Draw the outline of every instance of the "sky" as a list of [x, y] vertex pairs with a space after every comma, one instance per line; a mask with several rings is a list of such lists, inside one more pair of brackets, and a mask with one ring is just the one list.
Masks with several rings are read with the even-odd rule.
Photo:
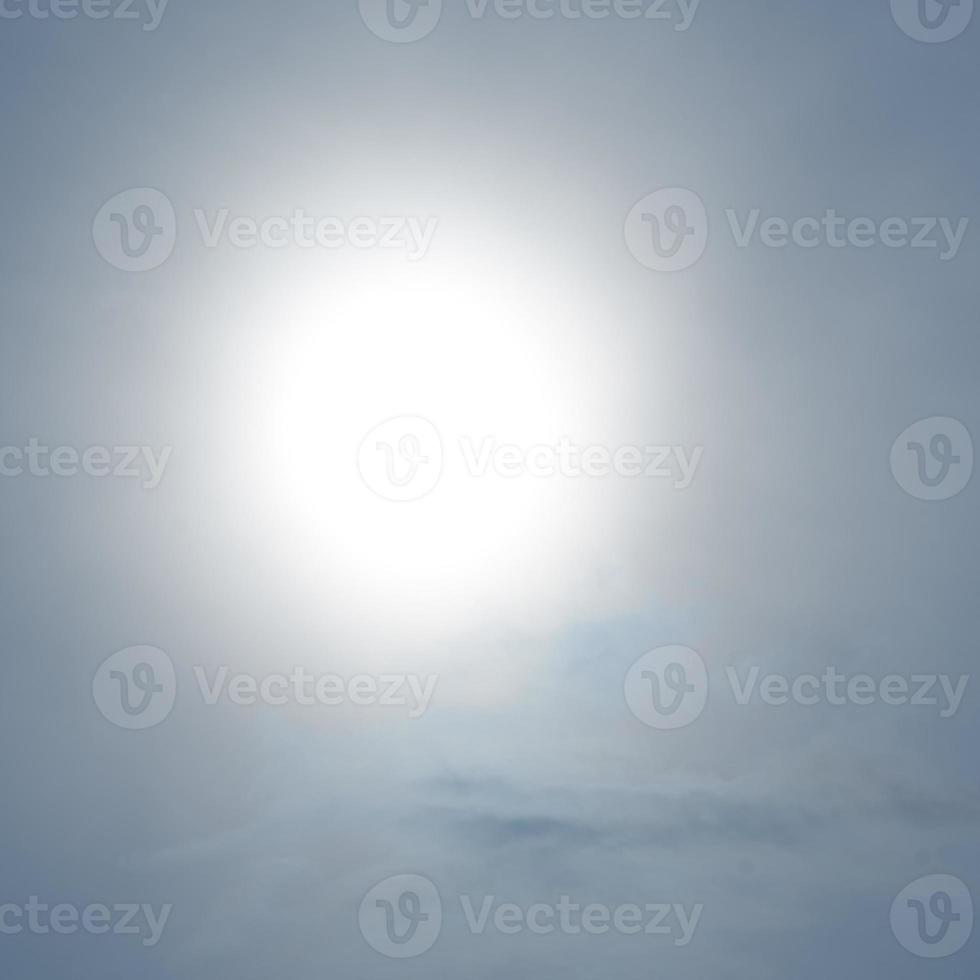
[[22, 980], [214, 978], [593, 977], [731, 980], [974, 977], [980, 961], [971, 904], [980, 897], [976, 560], [980, 534], [972, 440], [980, 429], [978, 37], [972, 2], [693, 0], [331, 0], [153, 0], [0, 0], [0, 605], [4, 622], [0, 677], [0, 965]]

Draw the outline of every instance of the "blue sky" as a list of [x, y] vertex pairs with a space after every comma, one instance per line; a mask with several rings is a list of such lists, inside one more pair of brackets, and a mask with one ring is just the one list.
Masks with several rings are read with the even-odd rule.
[[[445, 0], [437, 27], [414, 43], [392, 43], [371, 32], [355, 1], [169, 0], [154, 30], [150, 19], [39, 17], [1, 18], [0, 447], [170, 447], [164, 477], [152, 490], [135, 478], [0, 475], [2, 850], [0, 902], [173, 906], [157, 944], [128, 935], [0, 933], [3, 974], [25, 978], [169, 978], [502, 976], [728, 978], [974, 977], [978, 939], [939, 959], [914, 956], [889, 924], [893, 901], [911, 881], [949, 874], [979, 897], [976, 689], [971, 679], [950, 718], [936, 704], [830, 703], [739, 704], [729, 677], [824, 675], [971, 678], [978, 634], [976, 481], [945, 501], [918, 500], [891, 472], [892, 445], [918, 420], [944, 418], [980, 433], [976, 265], [980, 257], [977, 23], [934, 45], [904, 34], [886, 0], [861, 5], [702, 1], [685, 31], [676, 20], [475, 15], [463, 0]], [[703, 449], [695, 479], [682, 491], [665, 478], [473, 478], [460, 447], [489, 438], [506, 444]], [[195, 677], [224, 668], [259, 679], [303, 667], [314, 674], [437, 676], [435, 696], [421, 718], [378, 707], [205, 703]], [[462, 896], [478, 908], [488, 895], [500, 904], [704, 907], [688, 945], [666, 936], [470, 931]], [[421, 258], [398, 248], [207, 245], [220, 209], [256, 222], [305, 213], [339, 222], [433, 220], [435, 231]], [[445, 471], [430, 495], [403, 505], [372, 494], [357, 459], [365, 435], [396, 416], [431, 419], [441, 436]], [[698, 651], [711, 687], [703, 713], [680, 730], [660, 730], [629, 711], [623, 683], [642, 654], [674, 644]], [[101, 713], [92, 683], [111, 654], [144, 644], [164, 652], [175, 667], [176, 700], [167, 718], [144, 731], [126, 731]], [[704, 255], [681, 272], [655, 272], [631, 253], [624, 225], [635, 204], [662, 188], [692, 190], [705, 206]], [[173, 252], [156, 269], [128, 273], [100, 255], [93, 224], [104, 205], [134, 187], [160, 191], [175, 209]], [[442, 897], [441, 933], [430, 949], [401, 960], [379, 953], [359, 913], [372, 888], [399, 874], [427, 878]], [[756, 208], [764, 219], [869, 219], [876, 239], [867, 247], [738, 246], [732, 227]], [[881, 229], [888, 220], [967, 223], [957, 250], [885, 246]]]

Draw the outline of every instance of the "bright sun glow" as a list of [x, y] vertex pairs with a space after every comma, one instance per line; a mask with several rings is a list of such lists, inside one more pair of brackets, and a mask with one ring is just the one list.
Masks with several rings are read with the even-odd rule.
[[[234, 454], [236, 522], [250, 527], [265, 561], [277, 562], [293, 588], [335, 603], [339, 595], [350, 614], [442, 631], [489, 616], [517, 614], [530, 593], [538, 596], [569, 581], [583, 543], [577, 528], [601, 537], [607, 519], [592, 483], [529, 477], [473, 476], [464, 462], [463, 439], [478, 448], [485, 439], [525, 446], [554, 443], [608, 416], [609, 381], [579, 314], [565, 307], [556, 283], [535, 287], [431, 259], [423, 265], [392, 262], [383, 269], [347, 270], [341, 285], [320, 281], [292, 267], [273, 282], [256, 283], [242, 316], [250, 327], [251, 348], [241, 353], [235, 388], [222, 392], [222, 428], [239, 434]], [[382, 422], [405, 415], [429, 419], [442, 436], [445, 469], [437, 486], [423, 500], [393, 504], [371, 491], [358, 472], [358, 449], [367, 434]]]

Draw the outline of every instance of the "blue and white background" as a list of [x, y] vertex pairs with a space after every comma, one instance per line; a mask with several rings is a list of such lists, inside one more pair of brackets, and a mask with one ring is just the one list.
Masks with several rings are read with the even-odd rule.
[[980, 896], [977, 663], [980, 522], [972, 445], [980, 426], [980, 102], [980, 28], [972, 0], [784, 0], [0, 0], [0, 780], [0, 975], [21, 980], [509, 977], [793, 980], [971, 980], [980, 966], [972, 903]]

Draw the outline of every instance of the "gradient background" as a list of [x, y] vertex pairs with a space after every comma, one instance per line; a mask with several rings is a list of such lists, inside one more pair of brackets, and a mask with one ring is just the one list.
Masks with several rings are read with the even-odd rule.
[[[695, 726], [670, 734], [644, 728], [623, 704], [623, 674], [644, 651], [676, 641], [701, 651], [715, 682], [729, 663], [783, 672], [972, 673], [978, 628], [976, 482], [951, 502], [924, 505], [898, 488], [887, 463], [894, 438], [918, 418], [948, 414], [978, 433], [978, 233], [972, 225], [957, 260], [941, 264], [934, 252], [735, 249], [725, 229], [724, 208], [778, 215], [978, 216], [978, 25], [950, 44], [918, 45], [896, 28], [887, 3], [704, 1], [688, 33], [659, 22], [471, 19], [462, 3], [448, 0], [439, 29], [418, 44], [388, 45], [366, 30], [354, 1], [172, 0], [156, 33], [118, 21], [0, 21], [0, 445], [173, 445], [165, 482], [149, 494], [127, 480], [0, 480], [3, 646], [0, 663], [1, 901], [174, 903], [164, 940], [150, 951], [129, 936], [0, 936], [2, 974], [19, 978], [583, 977], [744, 978], [975, 977], [978, 940], [950, 960], [919, 961], [894, 941], [887, 916], [894, 896], [921, 874], [954, 873], [980, 894], [976, 688], [950, 721], [925, 708], [736, 708], [722, 692]], [[445, 428], [533, 443], [569, 433], [582, 442], [704, 445], [704, 466], [689, 492], [618, 480], [550, 484], [507, 503], [520, 531], [493, 544], [478, 534], [501, 489], [459, 509], [436, 562], [405, 550], [407, 538], [340, 533], [358, 438], [384, 418], [410, 412], [438, 419]], [[441, 674], [434, 707], [418, 722], [377, 711], [204, 707], [190, 685], [194, 663], [261, 671], [403, 669]], [[413, 267], [396, 254], [205, 250], [192, 228], [193, 207], [246, 213], [425, 214], [441, 220], [431, 254]], [[644, 937], [470, 936], [455, 895], [522, 901], [705, 903], [690, 947]], [[359, 900], [376, 881], [405, 871], [426, 874], [441, 888], [447, 916], [439, 944], [419, 960], [387, 961], [367, 946], [356, 928]], [[623, 218], [640, 197], [664, 185], [694, 188], [708, 205], [713, 240], [697, 267], [669, 277], [644, 270], [623, 245]], [[180, 235], [174, 257], [156, 272], [131, 276], [107, 266], [91, 243], [92, 218], [110, 196], [139, 185], [161, 188], [178, 208]], [[147, 733], [113, 729], [91, 702], [92, 675], [113, 651], [144, 642], [169, 652], [183, 684], [174, 715]], [[454, 287], [445, 330], [425, 330], [425, 302], [404, 324], [357, 319], [357, 300], [417, 274]], [[302, 390], [296, 431], [281, 431], [279, 351], [305, 358], [323, 380]], [[485, 364], [479, 403], [454, 416], [456, 392]], [[381, 502], [358, 521], [391, 521]], [[320, 503], [295, 505], [296, 485]]]

